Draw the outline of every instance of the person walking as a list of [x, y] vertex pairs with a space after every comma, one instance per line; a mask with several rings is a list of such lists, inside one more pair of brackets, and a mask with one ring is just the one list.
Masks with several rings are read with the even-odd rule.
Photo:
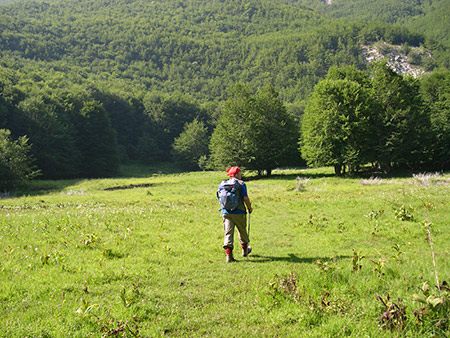
[[218, 197], [220, 192], [224, 189], [224, 183], [230, 185], [235, 185], [238, 193], [239, 199], [235, 208], [228, 210], [222, 206], [221, 212], [224, 230], [224, 242], [223, 247], [226, 254], [226, 263], [236, 262], [233, 256], [234, 240], [234, 231], [236, 226], [239, 236], [239, 240], [242, 250], [242, 256], [247, 258], [252, 249], [249, 245], [249, 235], [247, 231], [247, 211], [252, 214], [253, 208], [252, 210], [251, 202], [248, 196], [246, 184], [242, 180], [242, 170], [237, 166], [233, 166], [227, 169], [227, 174], [231, 179], [222, 182], [219, 186]]

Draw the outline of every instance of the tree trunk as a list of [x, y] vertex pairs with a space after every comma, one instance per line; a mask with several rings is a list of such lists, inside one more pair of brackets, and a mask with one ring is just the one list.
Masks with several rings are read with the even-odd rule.
[[335, 166], [334, 164], [335, 174], [337, 176], [341, 176], [341, 174], [342, 166], [337, 164]]

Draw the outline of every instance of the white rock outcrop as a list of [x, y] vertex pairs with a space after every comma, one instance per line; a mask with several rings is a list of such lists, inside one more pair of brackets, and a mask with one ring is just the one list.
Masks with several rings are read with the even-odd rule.
[[[411, 58], [407, 55], [401, 52], [401, 46], [386, 45], [383, 46], [389, 50], [387, 53], [382, 53], [376, 45], [370, 46], [362, 46], [362, 55], [365, 59], [369, 63], [374, 61], [383, 59], [387, 59], [387, 64], [396, 72], [404, 75], [409, 74], [416, 78], [425, 73], [424, 69], [419, 66], [411, 64]], [[414, 50], [415, 46], [410, 49]]]

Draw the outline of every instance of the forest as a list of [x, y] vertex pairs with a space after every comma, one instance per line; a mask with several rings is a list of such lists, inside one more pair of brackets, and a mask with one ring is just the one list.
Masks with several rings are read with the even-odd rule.
[[[448, 168], [448, 163], [434, 161], [448, 152], [449, 106], [449, 43], [445, 40], [447, 23], [442, 17], [446, 1], [428, 1], [419, 6], [413, 1], [403, 3], [397, 18], [379, 16], [375, 13], [386, 13], [384, 3], [361, 2], [360, 7], [350, 5], [352, 1], [337, 0], [328, 7], [312, 1], [222, 0], [153, 1], [135, 0], [55, 1], [13, 1], [0, 5], [0, 133], [2, 189], [18, 181], [34, 177], [57, 179], [79, 177], [102, 177], [114, 175], [120, 163], [132, 160], [150, 162], [177, 161], [193, 170], [225, 166], [215, 155], [218, 145], [208, 144], [224, 114], [235, 114], [236, 84], [245, 84], [245, 100], [262, 105], [268, 102], [281, 117], [282, 124], [289, 128], [289, 143], [277, 147], [298, 148], [287, 157], [271, 164], [247, 165], [256, 170], [270, 170], [277, 165], [318, 164], [302, 152], [302, 116], [312, 109], [315, 87], [327, 77], [331, 69], [342, 69], [349, 65], [368, 75], [371, 71], [361, 53], [361, 47], [381, 41], [396, 45], [425, 47], [430, 53], [420, 60], [428, 74], [418, 79], [390, 75], [393, 82], [400, 82], [406, 96], [410, 89], [421, 98], [410, 105], [392, 106], [393, 111], [380, 122], [387, 125], [401, 125], [410, 110], [420, 109], [427, 134], [427, 149], [412, 149], [412, 154], [421, 153], [419, 160], [392, 157], [384, 167], [403, 166], [441, 170]], [[361, 84], [370, 95], [381, 95], [373, 84]], [[434, 24], [421, 24], [421, 18], [435, 18]], [[256, 94], [264, 88], [271, 88], [268, 96]], [[257, 108], [254, 114], [264, 114], [264, 109]], [[369, 7], [373, 17], [364, 16]], [[357, 163], [370, 159], [362, 155]], [[393, 134], [401, 131], [387, 127]], [[396, 97], [397, 103], [408, 98]], [[328, 160], [319, 163], [332, 165]], [[379, 157], [369, 160], [379, 162]], [[387, 103], [380, 98], [379, 104]]]
[[322, 13], [325, 13], [335, 18], [346, 18], [361, 21], [377, 21], [400, 24], [410, 29], [421, 32], [429, 38], [433, 39], [436, 43], [445, 45], [448, 49], [450, 45], [450, 38], [447, 33], [450, 29], [450, 21], [448, 15], [450, 12], [450, 3], [445, 0], [409, 0], [401, 1], [379, 0], [334, 0], [330, 5], [325, 3], [325, 1], [307, 0], [292, 0], [300, 4], [306, 5]]

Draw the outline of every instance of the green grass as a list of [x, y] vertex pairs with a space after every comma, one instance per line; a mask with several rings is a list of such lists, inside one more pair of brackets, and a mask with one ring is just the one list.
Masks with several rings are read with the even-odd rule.
[[[432, 222], [432, 237], [440, 281], [449, 280], [450, 203], [449, 199], [450, 175], [443, 175], [424, 181], [411, 177], [367, 181], [357, 178], [335, 178], [330, 168], [275, 171], [273, 178], [257, 179], [250, 175], [247, 185], [254, 209], [251, 219], [251, 244], [254, 250], [247, 261], [238, 256], [239, 264], [226, 264], [222, 247], [223, 233], [215, 192], [224, 173], [212, 172], [138, 175], [134, 178], [125, 178], [34, 183], [48, 190], [39, 191], [37, 187], [30, 195], [0, 200], [0, 337], [155, 337], [159, 336], [182, 337], [338, 337], [447, 336], [450, 332], [447, 327], [448, 313], [440, 315], [438, 310], [448, 305], [448, 296], [438, 308], [428, 307], [423, 324], [418, 325], [412, 311], [423, 307], [413, 297], [427, 281], [433, 294], [437, 295], [435, 273], [424, 221]], [[394, 329], [381, 328], [380, 321], [385, 308], [376, 295], [398, 304], [399, 297], [406, 307], [404, 325], [399, 329], [391, 318]], [[302, 187], [297, 177], [310, 178]], [[354, 253], [363, 259], [353, 264]]]

